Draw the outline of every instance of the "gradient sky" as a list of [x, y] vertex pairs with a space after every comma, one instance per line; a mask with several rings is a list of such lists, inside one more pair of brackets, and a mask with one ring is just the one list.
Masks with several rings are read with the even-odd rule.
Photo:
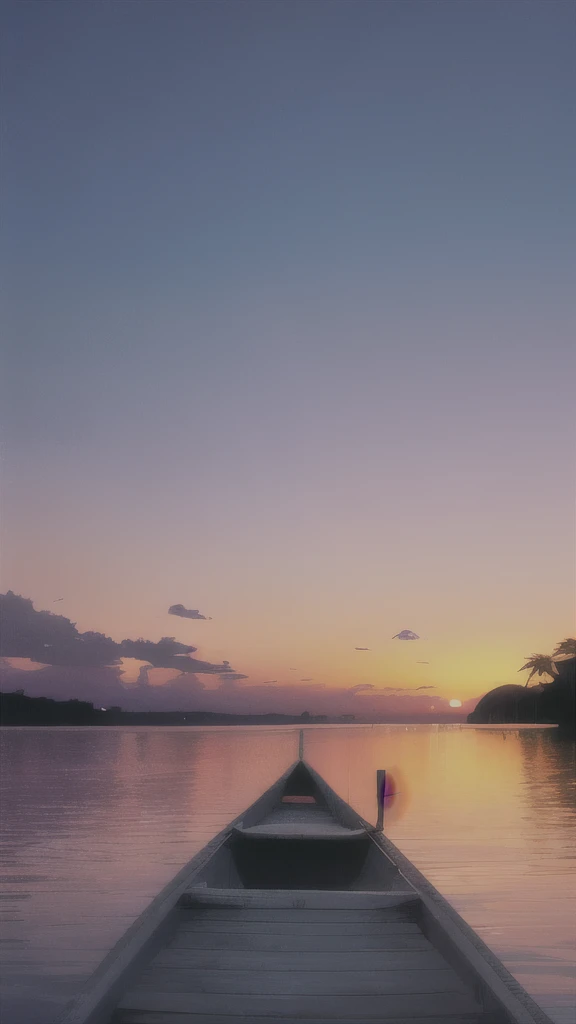
[[[467, 700], [502, 682], [522, 682], [517, 670], [531, 651], [548, 652], [574, 629], [573, 329], [574, 7], [564, 2], [293, 0], [286, 2], [28, 2], [9, 5], [4, 14], [4, 338], [2, 586], [114, 638], [171, 636], [199, 647], [197, 657], [231, 666], [257, 683], [434, 687], [438, 694]], [[176, 601], [213, 617], [196, 623], [166, 615]], [[389, 639], [405, 627], [422, 635], [417, 643]]]

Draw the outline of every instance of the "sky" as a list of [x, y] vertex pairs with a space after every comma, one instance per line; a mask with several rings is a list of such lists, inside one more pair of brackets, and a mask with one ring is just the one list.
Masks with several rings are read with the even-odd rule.
[[[411, 701], [470, 701], [498, 684], [524, 681], [518, 670], [532, 651], [548, 653], [574, 629], [574, 214], [574, 8], [566, 2], [326, 1], [115, 3], [24, 0], [4, 8], [4, 195], [1, 587], [114, 640], [170, 637], [196, 648], [195, 658], [228, 671], [181, 675], [131, 659], [112, 669], [37, 668], [38, 663], [11, 659], [6, 670], [46, 693], [59, 693], [64, 675], [81, 696], [99, 697], [106, 673], [127, 691], [144, 678], [157, 703], [257, 710], [381, 708], [394, 688]], [[202, 621], [167, 614], [173, 604], [200, 611]], [[403, 628], [417, 632], [419, 641], [391, 640]]]

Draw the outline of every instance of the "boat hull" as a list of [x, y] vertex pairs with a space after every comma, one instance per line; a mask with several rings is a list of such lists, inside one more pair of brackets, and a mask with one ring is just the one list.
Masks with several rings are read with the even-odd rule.
[[81, 994], [61, 1018], [60, 1024], [275, 1024], [379, 1021], [395, 1024], [552, 1024], [546, 1015], [435, 888], [387, 838], [346, 804], [310, 766], [300, 760], [180, 871], [110, 953]]

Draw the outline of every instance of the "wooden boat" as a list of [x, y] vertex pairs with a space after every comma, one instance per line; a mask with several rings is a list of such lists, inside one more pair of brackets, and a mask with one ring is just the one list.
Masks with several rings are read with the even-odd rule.
[[304, 760], [299, 760], [259, 799], [194, 857], [158, 896], [110, 952], [80, 994], [60, 1019], [61, 1024], [283, 1024], [299, 1021], [369, 1024], [553, 1024], [474, 932], [384, 834], [359, 817]]

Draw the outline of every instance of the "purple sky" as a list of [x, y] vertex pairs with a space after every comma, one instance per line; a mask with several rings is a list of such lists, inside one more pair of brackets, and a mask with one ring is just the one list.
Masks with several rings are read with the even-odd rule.
[[[470, 698], [498, 683], [521, 680], [516, 671], [533, 649], [547, 651], [571, 631], [573, 619], [573, 315], [574, 49], [572, 4], [547, 2], [345, 2], [84, 3], [19, 2], [4, 11], [3, 485], [2, 590], [10, 589], [114, 639], [175, 635], [211, 664], [227, 660], [256, 687], [267, 681], [338, 688], [434, 685], [444, 697]], [[175, 602], [207, 615], [200, 623], [166, 616]], [[406, 627], [422, 636], [416, 648], [389, 639]]]

